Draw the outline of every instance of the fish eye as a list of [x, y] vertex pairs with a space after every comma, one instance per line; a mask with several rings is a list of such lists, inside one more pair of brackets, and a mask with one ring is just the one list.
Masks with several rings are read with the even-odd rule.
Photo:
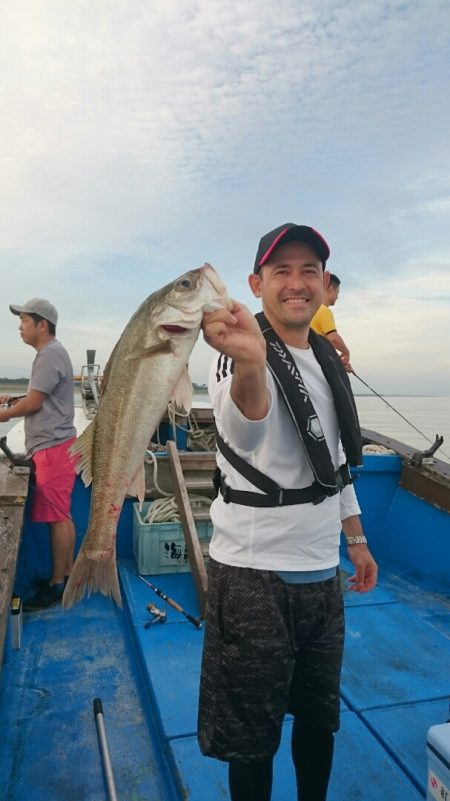
[[179, 282], [179, 285], [184, 288], [190, 288], [191, 286], [191, 282], [189, 278], [185, 277], [186, 278], [182, 278]]

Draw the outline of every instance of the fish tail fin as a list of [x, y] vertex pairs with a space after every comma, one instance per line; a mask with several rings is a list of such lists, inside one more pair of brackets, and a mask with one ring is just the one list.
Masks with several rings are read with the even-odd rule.
[[98, 591], [107, 597], [111, 597], [120, 608], [122, 604], [114, 550], [107, 553], [101, 552], [91, 552], [81, 549], [73, 567], [62, 598], [62, 607], [68, 609], [82, 599], [87, 592], [88, 597], [94, 592]]
[[92, 482], [93, 478], [93, 461], [94, 439], [96, 427], [96, 419], [94, 418], [82, 433], [71, 446], [69, 451], [71, 455], [75, 460], [75, 470], [77, 474], [81, 474], [85, 486], [89, 486]]

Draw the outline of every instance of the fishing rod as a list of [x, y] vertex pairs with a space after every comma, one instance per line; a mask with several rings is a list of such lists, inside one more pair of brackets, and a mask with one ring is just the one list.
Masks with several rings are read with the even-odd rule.
[[127, 565], [122, 562], [122, 563], [132, 574], [136, 576], [150, 588], [170, 606], [185, 616], [197, 629], [201, 629], [203, 624], [199, 618], [196, 618], [187, 612], [175, 601], [171, 598], [167, 596], [164, 592], [138, 573], [134, 571]]
[[[420, 430], [409, 420], [402, 414], [393, 406], [381, 395], [377, 392], [352, 369], [351, 374], [353, 375], [363, 384], [376, 396], [381, 400], [389, 407], [407, 423], [418, 433], [422, 436], [429, 442], [432, 444], [434, 444], [433, 440], [432, 440]], [[443, 454], [448, 458], [450, 458], [445, 452], [441, 447], [441, 449]]]
[[2, 407], [7, 407], [9, 408], [14, 405], [17, 401], [27, 397], [27, 395], [21, 395], [17, 396], [11, 396], [5, 401], [1, 404], [0, 405]]

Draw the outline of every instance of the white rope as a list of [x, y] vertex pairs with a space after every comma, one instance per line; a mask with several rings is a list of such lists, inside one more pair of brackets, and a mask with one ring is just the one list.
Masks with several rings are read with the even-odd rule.
[[[144, 518], [145, 522], [150, 523], [177, 522], [181, 520], [175, 496], [169, 496], [171, 497], [159, 498], [150, 503], [148, 511]], [[213, 499], [206, 496], [192, 495], [188, 495], [192, 511], [201, 510], [209, 510]]]
[[144, 518], [145, 523], [175, 522], [180, 520], [178, 509], [174, 495], [163, 498], [159, 498], [150, 503], [147, 513]]
[[214, 426], [200, 428], [194, 416], [190, 414], [189, 420], [188, 447], [194, 451], [216, 451], [216, 444]]
[[201, 451], [210, 452], [216, 450], [216, 442], [214, 428], [210, 426], [210, 428], [191, 430], [188, 436], [189, 448], [193, 451]]
[[183, 407], [178, 407], [174, 400], [170, 400], [167, 408], [169, 420], [174, 428], [176, 425], [176, 417], [183, 417], [187, 419], [189, 418], [189, 413], [187, 413], [181, 408]]
[[166, 445], [161, 444], [159, 440], [159, 425], [153, 436], [156, 436], [157, 441], [155, 442], [151, 440], [148, 447], [148, 451], [163, 452], [166, 450]]
[[378, 445], [374, 443], [370, 443], [363, 446], [363, 453], [377, 455], [393, 454], [397, 453], [392, 449], [388, 448], [382, 445]]
[[[188, 449], [193, 451], [210, 452], [216, 450], [216, 444], [214, 426], [204, 427], [199, 426], [196, 419], [193, 414], [184, 412], [181, 408], [176, 405], [174, 401], [170, 401], [167, 407], [167, 415], [169, 424], [175, 437], [177, 430], [187, 436], [187, 445]], [[157, 442], [152, 440], [149, 445], [149, 451], [161, 452], [166, 450], [166, 446], [160, 443], [158, 427], [153, 435]], [[184, 418], [182, 423], [177, 422], [177, 418]]]
[[157, 479], [157, 475], [158, 469], [157, 460], [155, 454], [151, 450], [147, 450], [144, 457], [144, 461], [148, 463], [153, 463], [153, 480], [154, 486], [149, 488], [149, 493], [152, 493], [155, 489], [159, 494], [167, 497], [171, 497], [171, 493], [162, 490], [158, 484]]

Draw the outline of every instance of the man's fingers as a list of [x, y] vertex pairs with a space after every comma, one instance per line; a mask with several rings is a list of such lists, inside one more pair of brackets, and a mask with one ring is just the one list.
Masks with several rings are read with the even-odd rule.
[[376, 587], [377, 576], [376, 571], [362, 569], [360, 570], [356, 569], [356, 574], [348, 578], [349, 588], [352, 591], [365, 593]]

